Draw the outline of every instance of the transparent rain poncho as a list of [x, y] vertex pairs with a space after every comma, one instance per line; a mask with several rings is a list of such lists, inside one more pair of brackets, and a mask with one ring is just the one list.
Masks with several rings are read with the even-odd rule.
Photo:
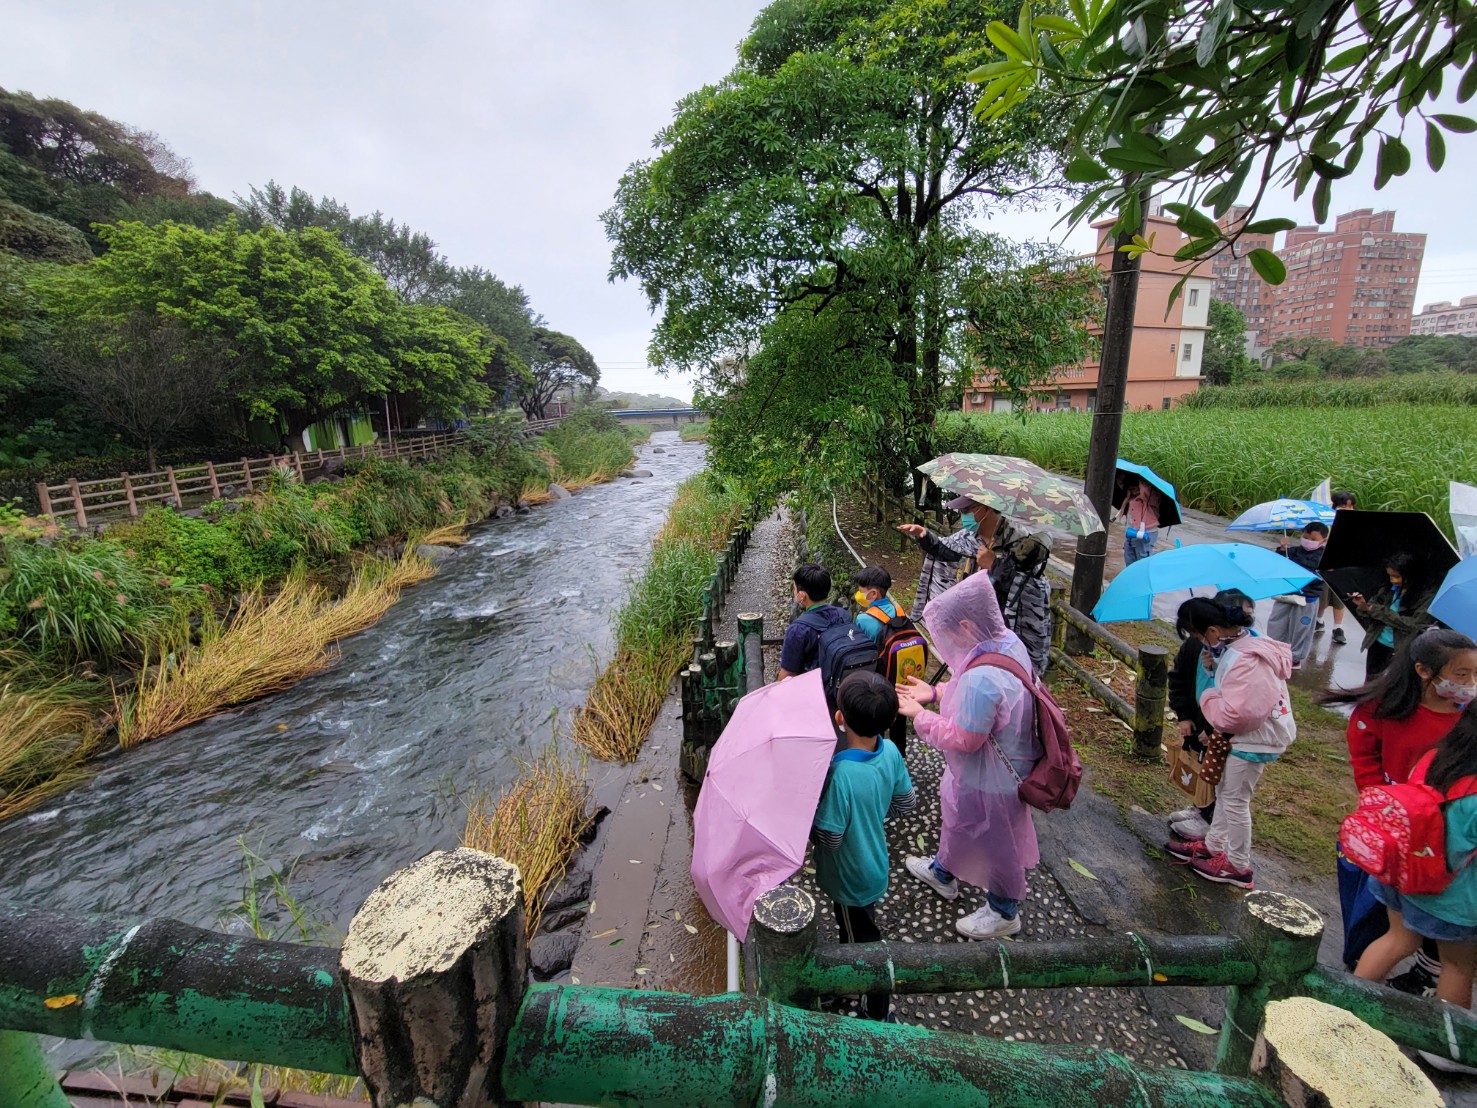
[[942, 823], [938, 856], [940, 863], [962, 880], [1013, 900], [1026, 896], [1026, 871], [1039, 863], [1039, 851], [1029, 808], [1018, 797], [1018, 781], [996, 752], [996, 745], [1023, 779], [1043, 754], [1034, 727], [1035, 703], [1029, 691], [1013, 676], [998, 668], [981, 665], [966, 671], [969, 662], [984, 652], [1007, 654], [1031, 674], [1033, 665], [1022, 641], [1004, 625], [992, 583], [986, 573], [977, 573], [931, 600], [923, 614], [939, 657], [948, 665], [953, 678], [940, 686], [939, 712], [924, 711], [914, 720], [918, 737], [944, 754], [946, 765], [940, 788]]

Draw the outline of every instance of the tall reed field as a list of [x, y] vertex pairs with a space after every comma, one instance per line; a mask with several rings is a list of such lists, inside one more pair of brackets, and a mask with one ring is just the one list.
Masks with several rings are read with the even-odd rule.
[[1359, 408], [1398, 404], [1423, 406], [1438, 405], [1477, 405], [1477, 375], [1448, 372], [1430, 372], [1357, 378], [1275, 381], [1229, 386], [1205, 386], [1183, 399], [1179, 406], [1194, 409], [1227, 408]]
[[671, 681], [690, 650], [690, 636], [702, 612], [702, 590], [730, 533], [748, 504], [740, 491], [706, 472], [683, 481], [655, 544], [650, 564], [632, 587], [616, 619], [616, 649], [614, 658], [595, 681], [586, 703], [574, 719], [572, 737], [603, 760], [626, 762], [634, 760], [663, 703]]
[[[1450, 532], [1448, 481], [1477, 482], [1477, 407], [1388, 405], [1373, 408], [1178, 408], [1170, 411], [1132, 412], [1124, 416], [1120, 455], [1151, 468], [1175, 485], [1181, 503], [1221, 515], [1235, 515], [1252, 505], [1281, 496], [1301, 497], [1328, 476], [1335, 488], [1353, 490], [1362, 509], [1424, 511]], [[1079, 413], [1045, 413], [1022, 420], [1008, 414], [970, 415], [949, 412], [938, 423], [940, 449], [1017, 455], [1059, 472], [1080, 475], [1085, 471], [1091, 416]]]

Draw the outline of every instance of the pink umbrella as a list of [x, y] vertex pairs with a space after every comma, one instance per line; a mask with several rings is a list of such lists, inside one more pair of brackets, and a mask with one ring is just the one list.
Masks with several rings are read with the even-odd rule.
[[755, 901], [766, 892], [784, 883], [801, 867], [814, 816], [837, 740], [825, 699], [819, 670], [759, 688], [741, 699], [713, 749], [694, 814], [694, 841], [691, 871], [696, 888], [710, 915], [741, 940], [745, 938]]

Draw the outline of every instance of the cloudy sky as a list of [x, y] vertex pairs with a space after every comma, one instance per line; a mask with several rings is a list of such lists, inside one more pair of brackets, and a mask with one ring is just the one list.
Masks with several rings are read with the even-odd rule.
[[[268, 179], [339, 199], [357, 213], [379, 210], [431, 235], [455, 264], [480, 264], [525, 289], [551, 325], [578, 337], [599, 360], [607, 387], [690, 396], [690, 385], [680, 377], [663, 378], [644, 365], [651, 318], [638, 288], [608, 282], [609, 250], [599, 220], [626, 165], [645, 155], [680, 97], [731, 69], [736, 46], [763, 5], [759, 0], [548, 0], [541, 2], [277, 0], [4, 0], [0, 46], [0, 86], [64, 99], [158, 134], [193, 163], [201, 187], [228, 198]], [[1449, 136], [1447, 167], [1439, 177], [1421, 170], [1375, 194], [1365, 180], [1350, 180], [1336, 196], [1336, 211], [1371, 205], [1398, 210], [1397, 228], [1430, 235], [1417, 304], [1477, 293], [1477, 225], [1470, 217], [1471, 182], [1477, 170], [1477, 136]], [[1016, 237], [1062, 239], [1053, 214], [1000, 215], [990, 227]], [[1309, 204], [1286, 200], [1263, 210], [1310, 221]], [[1078, 232], [1068, 242], [1086, 248], [1091, 235]]]

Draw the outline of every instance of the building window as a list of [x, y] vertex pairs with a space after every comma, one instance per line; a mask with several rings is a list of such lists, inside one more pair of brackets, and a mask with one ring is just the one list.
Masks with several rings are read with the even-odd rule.
[[1087, 393], [1085, 404], [1085, 410], [1090, 413], [1094, 411], [1096, 399], [1096, 391], [1092, 390]]
[[1173, 354], [1176, 352], [1176, 344], [1171, 342], [1170, 347], [1170, 353]]
[[1198, 299], [1199, 289], [1190, 289], [1188, 292], [1188, 304], [1193, 307], [1198, 305]]
[[1181, 361], [1186, 362], [1192, 361], [1193, 348], [1193, 344], [1188, 342], [1183, 344]]
[[1171, 408], [1171, 398], [1166, 396], [1162, 400], [1162, 410], [1168, 410]]

